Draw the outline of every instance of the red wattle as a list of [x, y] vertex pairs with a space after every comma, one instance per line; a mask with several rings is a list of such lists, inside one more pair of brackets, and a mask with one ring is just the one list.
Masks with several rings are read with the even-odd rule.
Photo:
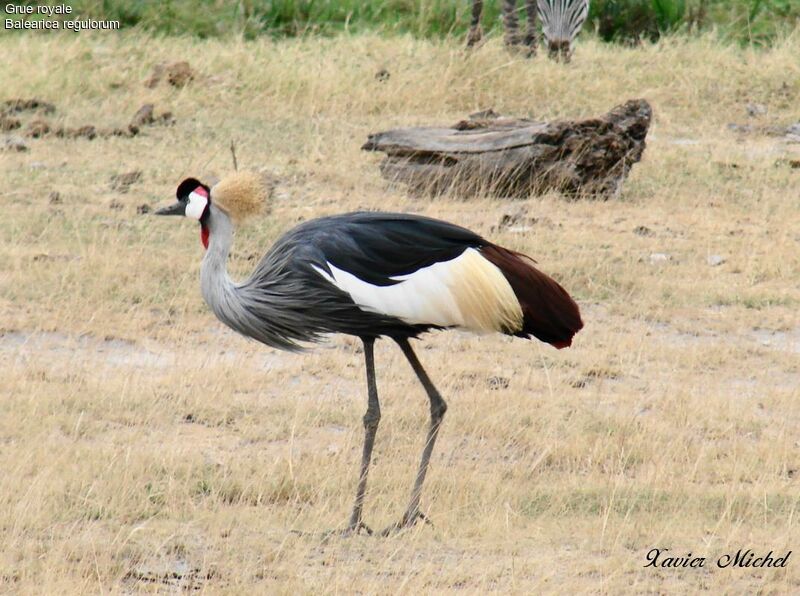
[[208, 250], [209, 242], [209, 229], [205, 226], [201, 226], [201, 241], [206, 250], [207, 248]]

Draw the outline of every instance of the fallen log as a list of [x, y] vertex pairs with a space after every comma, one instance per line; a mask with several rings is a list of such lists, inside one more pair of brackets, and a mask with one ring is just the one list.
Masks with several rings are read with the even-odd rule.
[[636, 99], [616, 107], [600, 118], [549, 123], [501, 117], [490, 110], [475, 114], [451, 127], [405, 128], [370, 134], [362, 150], [385, 152], [386, 156], [380, 165], [381, 173], [387, 180], [406, 183], [413, 192], [435, 195], [450, 191], [466, 196], [483, 193], [504, 197], [521, 197], [556, 190], [570, 196], [593, 196], [606, 199], [617, 194], [632, 165], [641, 159], [652, 114], [650, 105], [644, 99]]

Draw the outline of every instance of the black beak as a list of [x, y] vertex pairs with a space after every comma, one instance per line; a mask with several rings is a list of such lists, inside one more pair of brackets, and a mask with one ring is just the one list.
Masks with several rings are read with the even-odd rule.
[[178, 201], [172, 205], [159, 209], [153, 213], [155, 215], [177, 215], [184, 216], [185, 214], [186, 203]]

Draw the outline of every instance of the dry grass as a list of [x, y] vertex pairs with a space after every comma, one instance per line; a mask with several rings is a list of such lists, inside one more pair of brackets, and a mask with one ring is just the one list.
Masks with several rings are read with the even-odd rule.
[[[800, 342], [799, 171], [775, 162], [799, 147], [759, 134], [736, 136], [726, 123], [785, 124], [800, 120], [800, 38], [762, 53], [679, 39], [636, 50], [582, 42], [572, 66], [510, 58], [496, 40], [467, 58], [456, 44], [364, 37], [249, 44], [79, 35], [0, 38], [6, 61], [0, 75], [5, 98], [38, 96], [56, 103], [55, 124], [120, 126], [147, 100], [176, 114], [174, 128], [150, 128], [134, 139], [30, 141], [30, 153], [1, 153], [0, 284], [0, 592], [90, 593], [201, 587], [212, 593], [440, 593], [798, 592], [800, 560], [776, 570], [673, 570], [643, 569], [646, 551], [655, 546], [712, 557], [738, 548], [797, 549], [800, 457]], [[199, 295], [200, 244], [193, 224], [136, 214], [137, 205], [165, 203], [183, 175], [222, 174], [231, 167], [227, 144], [237, 138], [240, 164], [269, 167], [280, 179], [272, 215], [241, 232], [231, 269], [242, 276], [279, 232], [304, 218], [363, 207], [413, 211], [453, 220], [532, 255], [579, 299], [587, 326], [569, 351], [507, 338], [434, 333], [421, 343], [421, 357], [450, 403], [422, 506], [436, 524], [384, 540], [364, 537], [328, 542], [290, 532], [343, 526], [354, 492], [365, 397], [361, 355], [355, 343], [339, 337], [307, 356], [286, 355], [243, 341], [214, 320]], [[643, 163], [636, 166], [619, 200], [568, 202], [555, 194], [512, 204], [488, 198], [416, 200], [381, 181], [375, 156], [358, 151], [368, 132], [400, 125], [452, 122], [479, 108], [546, 119], [598, 114], [637, 95], [651, 100], [656, 114]], [[378, 527], [396, 520], [405, 505], [424, 434], [427, 403], [398, 350], [382, 341], [377, 352], [383, 410], [365, 520]], [[142, 85], [154, 62], [187, 58], [201, 76], [182, 90]], [[537, 219], [529, 231], [491, 230], [504, 212], [521, 208]], [[137, 169], [145, 175], [125, 196], [110, 190], [110, 175]], [[748, 119], [747, 103], [765, 104], [767, 115]], [[372, 76], [382, 67], [392, 72], [385, 84]], [[709, 254], [726, 258], [720, 267], [706, 264]], [[669, 253], [671, 261], [651, 262], [651, 253]], [[63, 203], [47, 201], [56, 189]]]

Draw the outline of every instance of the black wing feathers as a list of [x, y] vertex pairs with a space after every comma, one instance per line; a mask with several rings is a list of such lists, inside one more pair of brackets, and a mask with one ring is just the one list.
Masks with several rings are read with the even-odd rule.
[[357, 212], [312, 220], [298, 226], [281, 237], [261, 261], [249, 279], [238, 286], [239, 294], [251, 304], [251, 314], [260, 321], [257, 340], [290, 350], [300, 348], [298, 342], [315, 341], [324, 333], [342, 333], [364, 337], [414, 337], [437, 326], [425, 324], [409, 324], [395, 317], [359, 308], [350, 295], [329, 282], [319, 271], [331, 273], [328, 263], [374, 285], [385, 286], [401, 283], [391, 278], [412, 273], [424, 267], [456, 258], [470, 247], [479, 249], [481, 254], [501, 270], [512, 287], [523, 311], [523, 328], [515, 334], [524, 337], [534, 336], [557, 347], [568, 347], [573, 336], [582, 326], [578, 307], [561, 286], [534, 267], [527, 257], [492, 244], [473, 232], [449, 223], [421, 216], [374, 212]]
[[[411, 273], [438, 262], [448, 261], [460, 255], [467, 248], [484, 244], [484, 240], [475, 233], [449, 223], [419, 216], [366, 212], [347, 214], [319, 220], [315, 224], [311, 239], [327, 261], [369, 283], [381, 286], [392, 285], [398, 282], [389, 278]], [[303, 225], [297, 231], [302, 233]]]

